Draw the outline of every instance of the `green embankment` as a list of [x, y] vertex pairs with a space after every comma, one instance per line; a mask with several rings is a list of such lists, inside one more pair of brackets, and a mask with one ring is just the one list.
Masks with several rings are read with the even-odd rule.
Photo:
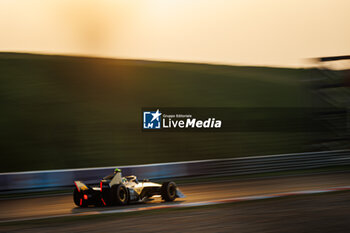
[[22, 54], [0, 53], [0, 110], [0, 142], [2, 162], [0, 166], [0, 172], [11, 171], [121, 165], [147, 163], [270, 154], [302, 151], [307, 139], [306, 135], [295, 133], [146, 133], [141, 131], [141, 107], [305, 107], [311, 105], [309, 97], [299, 81], [308, 75], [307, 70], [257, 67], [248, 67], [127, 60]]

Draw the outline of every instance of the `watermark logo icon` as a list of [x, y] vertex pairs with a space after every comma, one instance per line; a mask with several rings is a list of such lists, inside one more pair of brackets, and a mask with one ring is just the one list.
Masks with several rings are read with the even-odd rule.
[[158, 108], [157, 111], [144, 111], [143, 114], [143, 129], [160, 129], [161, 127], [161, 117], [162, 113], [158, 111], [160, 110]]

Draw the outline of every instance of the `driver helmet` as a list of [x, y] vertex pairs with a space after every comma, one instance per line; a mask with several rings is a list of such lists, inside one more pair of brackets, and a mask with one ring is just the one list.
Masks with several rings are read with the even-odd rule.
[[114, 174], [115, 173], [121, 172], [121, 169], [117, 168], [114, 170]]

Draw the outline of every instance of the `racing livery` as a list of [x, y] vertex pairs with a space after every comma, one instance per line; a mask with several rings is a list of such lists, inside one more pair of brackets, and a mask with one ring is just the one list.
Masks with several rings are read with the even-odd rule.
[[130, 203], [145, 202], [152, 197], [160, 196], [163, 200], [168, 202], [173, 201], [177, 198], [181, 198], [185, 197], [180, 190], [179, 190], [174, 182], [165, 182], [161, 184], [150, 182], [148, 180], [138, 181], [137, 177], [133, 175], [131, 176], [122, 177], [121, 170], [117, 168], [111, 175], [105, 177], [100, 181], [100, 185], [95, 187], [93, 186], [89, 186], [80, 181], [74, 181], [76, 188], [74, 189], [73, 196], [74, 203], [78, 206], [82, 207], [86, 207], [89, 205], [101, 206], [120, 205], [125, 205]]

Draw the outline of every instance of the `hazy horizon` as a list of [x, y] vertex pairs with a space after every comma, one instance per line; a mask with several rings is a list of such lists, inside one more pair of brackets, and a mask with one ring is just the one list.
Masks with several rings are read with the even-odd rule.
[[0, 40], [0, 51], [81, 56], [85, 56], [147, 60], [205, 63], [235, 65], [287, 67], [304, 67], [310, 65], [306, 59], [314, 57], [350, 54], [350, 13], [350, 1], [342, 0], [335, 1], [327, 0], [292, 1], [260, 0], [245, 0], [226, 1], [194, 0], [190, 1], [180, 0], [121, 0], [117, 1], [107, 0], [54, 0], [43, 2], [39, 0], [1, 0], [0, 5], [0, 29], [2, 33]]

